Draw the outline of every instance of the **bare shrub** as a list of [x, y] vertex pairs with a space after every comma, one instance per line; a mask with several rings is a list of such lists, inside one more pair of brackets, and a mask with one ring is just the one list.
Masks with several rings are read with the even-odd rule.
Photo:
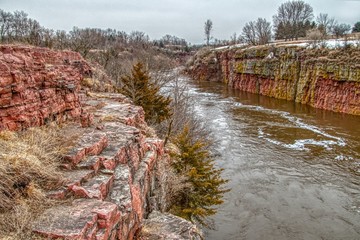
[[[163, 159], [160, 161], [158, 161], [156, 175], [157, 180], [160, 185], [155, 191], [155, 195], [158, 197], [157, 202], [161, 203], [161, 209], [156, 209], [162, 211], [168, 211], [171, 206], [175, 204], [176, 198], [179, 194], [181, 192], [186, 188], [191, 188], [191, 185], [187, 181], [187, 177], [183, 174], [178, 174], [173, 167], [170, 159]], [[168, 144], [166, 148], [168, 152], [173, 153], [179, 150], [172, 144]]]
[[259, 18], [255, 21], [251, 21], [245, 24], [245, 25], [242, 31], [242, 36], [246, 43], [250, 44], [251, 45], [260, 45], [267, 44], [271, 39], [271, 26], [270, 22], [267, 22], [265, 18]]
[[307, 39], [310, 40], [310, 46], [314, 48], [321, 46], [323, 46], [325, 43], [325, 36], [323, 32], [320, 31], [322, 30], [316, 29], [310, 29], [312, 30], [308, 30], [306, 34]]
[[115, 92], [116, 90], [116, 84], [113, 80], [109, 78], [105, 71], [103, 67], [96, 63], [91, 63], [92, 72], [92, 76], [84, 78], [81, 82], [81, 85], [85, 88], [89, 89], [90, 91], [97, 92]]

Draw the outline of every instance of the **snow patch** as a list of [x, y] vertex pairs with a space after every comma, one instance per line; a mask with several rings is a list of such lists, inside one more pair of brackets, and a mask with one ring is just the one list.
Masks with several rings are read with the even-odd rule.
[[[355, 46], [360, 44], [360, 40], [354, 40], [334, 39], [328, 39], [330, 40], [325, 40], [320, 42], [314, 45], [318, 47], [323, 46], [325, 46], [332, 49], [339, 47], [343, 47], [346, 45], [351, 45]], [[314, 46], [311, 40], [305, 40], [302, 42], [295, 42], [293, 43], [289, 42], [285, 42], [269, 43], [270, 46], [291, 46], [296, 46], [300, 47], [309, 48]], [[237, 48], [242, 48], [246, 47], [246, 49], [250, 49], [255, 48], [260, 46], [250, 46], [244, 43], [241, 44], [231, 45], [229, 45], [220, 47], [213, 49], [216, 50], [221, 50]]]

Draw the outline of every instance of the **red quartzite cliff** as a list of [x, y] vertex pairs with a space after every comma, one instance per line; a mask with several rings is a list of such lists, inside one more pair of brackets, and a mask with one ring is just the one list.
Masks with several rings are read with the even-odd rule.
[[81, 88], [81, 81], [86, 77], [90, 78], [92, 74], [91, 68], [78, 53], [67, 51], [54, 51], [49, 49], [10, 45], [0, 46], [0, 130], [23, 130], [29, 127], [42, 125], [51, 121], [67, 121], [62, 130], [77, 136], [75, 145], [63, 157], [60, 171], [64, 177], [60, 187], [47, 193], [47, 197], [60, 200], [67, 199], [63, 204], [49, 208], [37, 219], [33, 223], [33, 233], [48, 239], [87, 239], [91, 240], [132, 239], [144, 229], [140, 239], [201, 239], [201, 234], [197, 228], [189, 222], [169, 214], [160, 213], [166, 208], [167, 170], [163, 168], [170, 159], [165, 150], [163, 141], [157, 137], [145, 122], [143, 108], [134, 105], [122, 95], [113, 93], [85, 93]]
[[4, 45], [0, 47], [0, 129], [20, 130], [32, 126], [39, 126], [50, 120], [57, 118], [59, 120], [69, 118], [75, 119], [80, 117], [82, 113], [79, 99], [80, 81], [86, 76], [91, 74], [90, 67], [77, 52], [66, 51], [60, 52], [51, 50], [44, 48], [37, 48], [22, 46]]
[[223, 81], [233, 88], [249, 92], [281, 99], [291, 100], [317, 108], [356, 115], [360, 115], [360, 49], [353, 47], [338, 49], [308, 49], [304, 47], [285, 45], [283, 46], [264, 46], [245, 48], [218, 49], [201, 52], [195, 56], [188, 70], [191, 76], [198, 80], [208, 80]]

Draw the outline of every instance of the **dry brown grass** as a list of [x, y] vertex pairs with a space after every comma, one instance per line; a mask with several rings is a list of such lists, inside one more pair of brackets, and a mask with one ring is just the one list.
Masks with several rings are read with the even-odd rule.
[[[172, 165], [173, 164], [172, 159], [165, 156], [164, 158], [157, 162], [156, 178], [161, 185], [155, 189], [155, 194], [160, 198], [156, 201], [161, 202], [161, 211], [169, 211], [172, 206], [176, 203], [178, 195], [182, 192], [187, 188], [191, 188], [191, 184], [187, 182], [188, 177], [184, 174], [177, 173]], [[177, 146], [169, 142], [166, 147], [166, 150], [170, 155], [180, 152]]]
[[99, 120], [99, 122], [119, 122], [122, 120], [116, 115], [111, 114], [108, 114], [101, 116]]
[[31, 229], [30, 230], [31, 223], [43, 210], [53, 204], [54, 202], [46, 198], [45, 193], [46, 191], [57, 187], [61, 182], [61, 176], [57, 168], [61, 162], [61, 157], [64, 153], [65, 149], [65, 142], [59, 127], [49, 127], [33, 128], [20, 133], [16, 133], [7, 131], [0, 132], [0, 237], [7, 236], [2, 239], [30, 239]]
[[95, 92], [115, 92], [116, 90], [115, 83], [109, 77], [106, 73], [102, 66], [94, 62], [90, 63], [92, 71], [92, 77], [90, 78], [85, 78], [81, 81], [81, 85], [85, 88], [87, 88]]

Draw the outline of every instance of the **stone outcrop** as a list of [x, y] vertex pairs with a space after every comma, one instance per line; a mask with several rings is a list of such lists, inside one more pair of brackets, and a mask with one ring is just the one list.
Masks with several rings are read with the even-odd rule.
[[34, 224], [34, 232], [42, 236], [49, 238], [82, 239], [132, 239], [141, 226], [142, 221], [152, 209], [152, 204], [154, 193], [159, 184], [156, 180], [156, 167], [159, 161], [168, 161], [168, 155], [164, 153], [163, 142], [159, 139], [146, 137], [146, 125], [142, 108], [132, 105], [122, 95], [114, 94], [93, 94], [91, 98], [83, 102], [84, 109], [94, 115], [93, 126], [85, 128], [80, 128], [75, 125], [69, 125], [67, 130], [79, 136], [77, 143], [64, 157], [64, 161], [62, 173], [65, 179], [62, 187], [47, 194], [50, 198], [63, 199], [72, 197], [76, 199], [70, 205], [58, 206], [48, 209]]
[[65, 120], [69, 118], [76, 119], [80, 117], [82, 113], [78, 93], [80, 89], [80, 83], [84, 76], [91, 75], [91, 71], [89, 66], [78, 53], [67, 51], [54, 51], [44, 48], [38, 48], [26, 46], [6, 45], [0, 45], [0, 129], [19, 130], [34, 126], [39, 126], [51, 120]]
[[[294, 101], [314, 107], [339, 112], [360, 115], [360, 53], [359, 49], [350, 48], [348, 49], [307, 49], [303, 47], [293, 46], [281, 46], [275, 47], [263, 46], [240, 49], [233, 49], [215, 50], [210, 53], [199, 55], [200, 59], [196, 57], [192, 65], [189, 69], [189, 73], [196, 79], [203, 80], [214, 80], [223, 81], [233, 88], [253, 93], [259, 94], [276, 98]], [[214, 69], [220, 69], [221, 77], [210, 73], [214, 72]], [[218, 62], [218, 67], [214, 66], [214, 62]], [[203, 55], [212, 57], [202, 57]]]
[[176, 240], [180, 239], [197, 240], [202, 240], [202, 233], [192, 224], [185, 220], [170, 214], [163, 214], [154, 210], [144, 222], [141, 233], [140, 238], [142, 240]]
[[219, 57], [217, 52], [213, 51], [210, 50], [212, 49], [202, 49], [192, 58], [187, 62], [188, 67], [187, 71], [194, 79], [202, 81], [218, 81], [222, 79], [222, 72], [221, 65], [219, 61]]
[[[34, 220], [32, 228], [35, 238], [42, 237], [46, 239], [86, 239], [90, 240], [133, 239], [139, 234], [145, 220], [152, 211], [163, 211], [167, 208], [166, 203], [167, 174], [162, 164], [170, 161], [169, 156], [165, 151], [163, 141], [157, 137], [145, 122], [143, 109], [135, 105], [121, 94], [107, 93], [83, 93], [80, 83], [85, 77], [91, 77], [91, 69], [78, 53], [67, 51], [60, 52], [47, 49], [18, 46], [0, 46], [0, 130], [20, 130], [33, 126], [40, 126], [52, 120], [63, 121], [73, 119], [64, 124], [64, 136], [74, 136], [72, 148], [64, 155], [60, 171], [63, 179], [58, 188], [46, 193], [48, 198], [59, 200], [63, 204], [53, 206], [42, 213], [40, 217]], [[163, 219], [162, 224], [168, 226], [166, 219], [171, 219], [171, 228], [166, 227], [167, 231], [175, 237], [181, 225], [187, 227], [178, 239], [189, 239], [196, 227], [189, 222], [168, 214], [156, 212]]]
[[[196, 226], [185, 220], [172, 215], [158, 212], [166, 208], [164, 199], [166, 192], [165, 183], [158, 180], [166, 178], [166, 172], [161, 172], [159, 166], [162, 162], [171, 160], [164, 150], [163, 141], [155, 137], [147, 136], [150, 130], [144, 120], [144, 112], [142, 108], [132, 105], [121, 94], [106, 94], [92, 94], [90, 98], [83, 102], [83, 107], [94, 116], [93, 125], [85, 128], [72, 124], [66, 127], [66, 131], [79, 136], [77, 143], [64, 157], [64, 163], [61, 172], [64, 177], [63, 186], [48, 193], [48, 198], [59, 199], [75, 199], [68, 204], [56, 206], [48, 209], [33, 223], [33, 230], [35, 234], [49, 239], [79, 239], [100, 240], [117, 239], [130, 240], [136, 238], [143, 226], [147, 229], [145, 235], [138, 239], [155, 239], [154, 235], [162, 236], [166, 233], [177, 238], [162, 238], [166, 239], [200, 239], [201, 234]], [[153, 210], [156, 210], [156, 217], [145, 220]], [[164, 229], [165, 233], [158, 233], [159, 228]], [[149, 227], [156, 225], [156, 228]]]

